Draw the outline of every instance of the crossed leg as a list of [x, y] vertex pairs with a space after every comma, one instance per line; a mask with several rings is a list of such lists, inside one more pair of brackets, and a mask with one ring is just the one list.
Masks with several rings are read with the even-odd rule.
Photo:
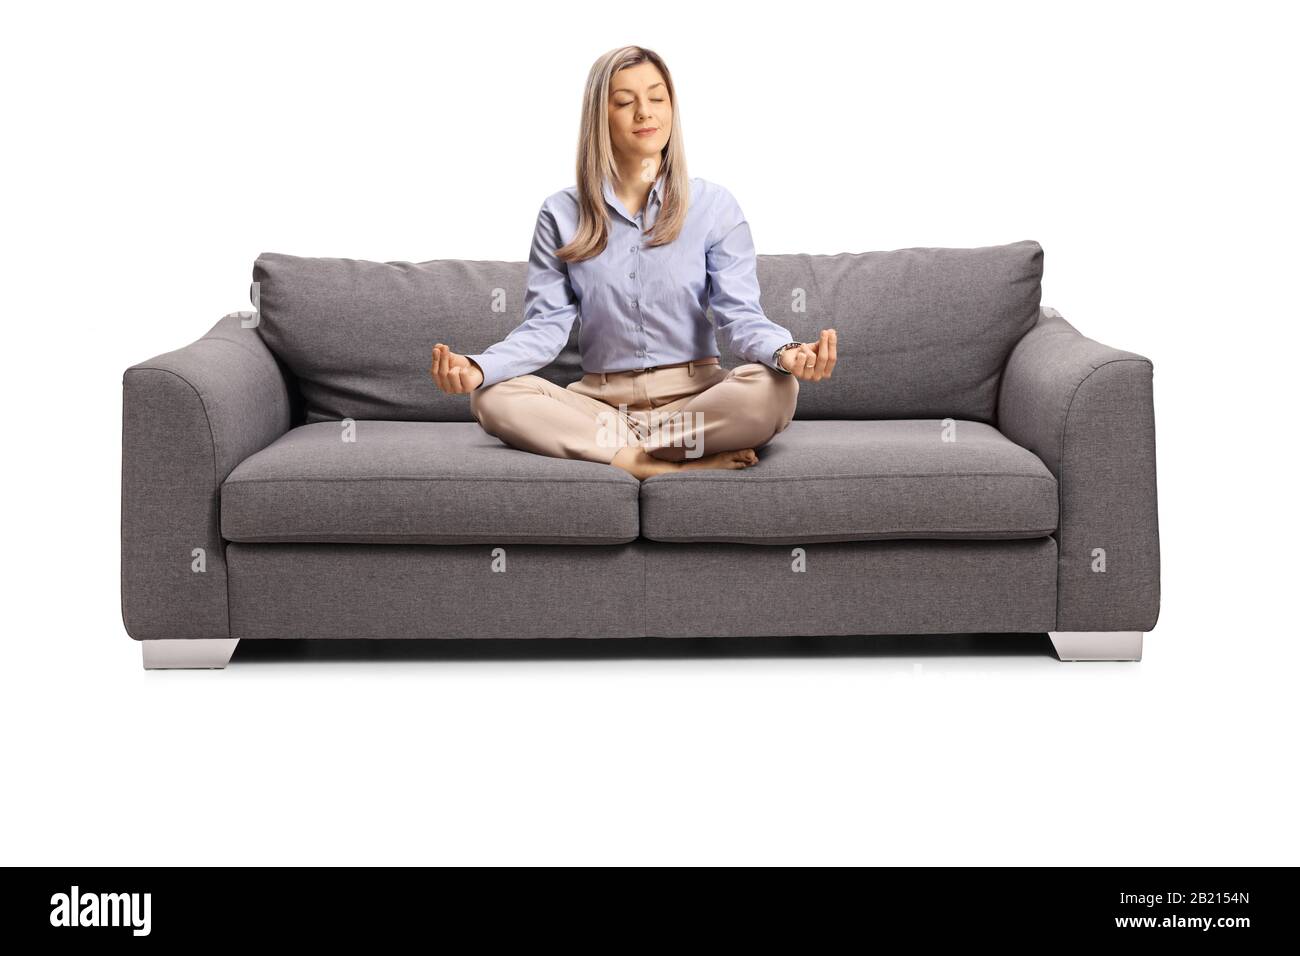
[[663, 461], [684, 461], [696, 456], [736, 450], [761, 448], [790, 424], [796, 408], [799, 387], [798, 378], [781, 374], [761, 364], [749, 363], [732, 369], [717, 383], [697, 393], [656, 406], [653, 411], [662, 416], [679, 416], [682, 427], [689, 430], [692, 441], [667, 444], [677, 436], [670, 433], [645, 446], [647, 453]]
[[[626, 414], [607, 402], [571, 388], [560, 387], [537, 375], [519, 376], [470, 393], [470, 410], [483, 429], [513, 447], [552, 457], [581, 459], [615, 465], [640, 478], [682, 469], [713, 468], [740, 469], [758, 462], [752, 449], [763, 446], [788, 425], [794, 414], [799, 382], [754, 362], [725, 372], [720, 380], [701, 390], [658, 404], [652, 394], [649, 409], [635, 409]], [[690, 439], [682, 442], [680, 433], [645, 432], [647, 416], [687, 423]]]
[[624, 417], [624, 433], [635, 437], [634, 425], [607, 403], [553, 383], [537, 375], [522, 375], [470, 392], [470, 410], [483, 429], [512, 447], [552, 457], [588, 460], [608, 464], [627, 442], [619, 440], [618, 418]]

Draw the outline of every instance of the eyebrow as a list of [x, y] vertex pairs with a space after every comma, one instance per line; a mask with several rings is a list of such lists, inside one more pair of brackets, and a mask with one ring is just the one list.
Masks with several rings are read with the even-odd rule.
[[[631, 94], [634, 94], [635, 91], [623, 88], [619, 88], [611, 91], [611, 93], [623, 92]], [[647, 88], [647, 91], [655, 89], [657, 87], [662, 87], [666, 85], [662, 82], [658, 82]]]

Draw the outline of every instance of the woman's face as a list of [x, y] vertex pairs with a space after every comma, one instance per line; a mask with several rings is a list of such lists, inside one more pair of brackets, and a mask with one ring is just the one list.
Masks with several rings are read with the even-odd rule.
[[608, 110], [610, 132], [616, 157], [621, 160], [635, 160], [654, 159], [653, 163], [645, 164], [651, 179], [657, 174], [658, 158], [667, 142], [672, 123], [672, 109], [667, 86], [661, 73], [652, 63], [646, 62], [618, 71], [612, 78]]

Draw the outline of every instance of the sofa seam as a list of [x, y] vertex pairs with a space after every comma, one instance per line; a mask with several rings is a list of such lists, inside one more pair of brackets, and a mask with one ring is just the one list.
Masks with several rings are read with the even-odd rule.
[[452, 476], [368, 475], [364, 476], [298, 476], [275, 478], [252, 478], [228, 479], [221, 484], [228, 486], [250, 484], [307, 482], [337, 483], [373, 481], [416, 481], [420, 482], [451, 481], [471, 482], [477, 484], [488, 482], [526, 482], [535, 484], [564, 483], [599, 484], [630, 487], [627, 482], [617, 479], [536, 478], [505, 476]]
[[[332, 537], [319, 541], [314, 533], [304, 533], [289, 532], [264, 535], [255, 538], [222, 536], [227, 543], [244, 544], [291, 543], [316, 544], [347, 543], [336, 539], [349, 536], [370, 538], [377, 537], [432, 537], [404, 532], [321, 532]], [[447, 537], [474, 538], [461, 544], [479, 544], [502, 543], [507, 538], [556, 538], [561, 536], [550, 534], [522, 534], [511, 533], [493, 536], [451, 535]], [[606, 539], [598, 539], [592, 536], [573, 536], [572, 540], [588, 542], [596, 539], [601, 544], [629, 544], [638, 538], [621, 537]]]
[[1153, 364], [1149, 358], [1125, 358], [1110, 359], [1095, 366], [1077, 383], [1072, 392], [1062, 422], [1062, 431], [1058, 453], [1058, 462], [1063, 464], [1065, 451], [1066, 437], [1071, 412], [1076, 399], [1083, 386], [1100, 370], [1110, 365], [1128, 362], [1134, 362], [1148, 365], [1153, 368]]
[[154, 366], [137, 365], [127, 370], [128, 374], [134, 371], [157, 371], [173, 376], [182, 382], [192, 390], [199, 401], [208, 427], [210, 442], [213, 453], [212, 469], [214, 481], [214, 488], [219, 486], [217, 479], [217, 444], [211, 422], [211, 418], [205, 400], [197, 387], [183, 375], [171, 369]]
[[[871, 531], [855, 530], [835, 533], [856, 535], [877, 536], [887, 535], [894, 536], [911, 536], [920, 541], [919, 535], [959, 535], [972, 540], [1031, 540], [1039, 538], [1050, 537], [1056, 529], [1016, 529], [994, 532], [971, 529], [928, 529], [921, 531], [914, 529], [890, 529], [882, 531]], [[741, 531], [722, 531], [709, 533], [752, 539], [772, 538], [791, 539], [799, 536], [783, 534], [754, 534]], [[650, 537], [650, 540], [689, 540], [679, 536], [671, 539]], [[846, 540], [871, 540], [870, 536]], [[704, 536], [695, 536], [695, 540], [704, 540]], [[809, 534], [805, 540], [811, 540], [813, 536]]]
[[[217, 479], [218, 467], [217, 443], [207, 403], [197, 386], [176, 370], [155, 366], [142, 364], [127, 368], [124, 377], [134, 371], [157, 371], [173, 376], [191, 389], [198, 400], [209, 432], [210, 445], [212, 452], [213, 495], [217, 504], [217, 538], [223, 545], [223, 552], [221, 556], [222, 568], [225, 578], [225, 608], [227, 615], [226, 638], [230, 636], [230, 578], [224, 555], [224, 536], [221, 529], [221, 513], [220, 490], [223, 483]], [[205, 336], [197, 341], [204, 341]]]
[[[854, 530], [836, 533], [873, 536], [886, 535], [896, 536], [937, 535], [961, 535], [977, 540], [1022, 540], [1052, 536], [1057, 528], [1043, 528], [1013, 529], [995, 532], [976, 529], [887, 529], [883, 531]], [[222, 535], [227, 542], [244, 544], [271, 543], [273, 538], [289, 541], [303, 540], [304, 535], [315, 537], [315, 532], [285, 532], [261, 535], [255, 538]], [[377, 531], [361, 532], [319, 532], [336, 537], [350, 536], [381, 537], [415, 537], [420, 535], [407, 532]], [[554, 538], [560, 535], [547, 534], [509, 533], [501, 536], [482, 536], [481, 541], [491, 543], [504, 537], [519, 538]], [[785, 538], [798, 537], [793, 535], [757, 535], [741, 531], [728, 530], [715, 533], [750, 538], [777, 537]], [[650, 540], [674, 540], [657, 538], [642, 534], [638, 534]], [[867, 536], [848, 540], [870, 540]], [[573, 536], [585, 540], [593, 536]], [[447, 535], [453, 537], [472, 537], [466, 535]], [[626, 543], [626, 539], [618, 538], [614, 540]], [[302, 543], [330, 543], [326, 542], [309, 542]]]
[[[1085, 384], [1101, 369], [1114, 364], [1131, 362], [1142, 363], [1154, 369], [1151, 359], [1140, 357], [1112, 358], [1095, 366], [1077, 383], [1072, 392], [1062, 420], [1061, 434], [1058, 452], [1058, 469], [1063, 475], [1064, 471], [1066, 441], [1071, 413], [1076, 399]], [[1061, 568], [1064, 558], [1062, 542], [1057, 540], [1057, 552], [1056, 624], [1058, 629], [1060, 625], [1061, 595]], [[1058, 478], [1058, 535], [1063, 535], [1066, 510], [1063, 504], [1063, 481]]]
[[[745, 476], [736, 478], [707, 476], [691, 476], [684, 480], [689, 483], [737, 481], [748, 483], [790, 481], [839, 480], [873, 481], [901, 478], [944, 479], [948, 480], [990, 477], [1045, 481], [1056, 483], [1057, 479], [1051, 475], [1038, 475], [1010, 474], [1002, 472], [981, 473], [944, 474], [940, 473], [910, 473], [871, 475], [818, 475], [796, 476]], [[661, 476], [646, 480], [643, 486], [657, 487], [667, 482], [655, 480]]]

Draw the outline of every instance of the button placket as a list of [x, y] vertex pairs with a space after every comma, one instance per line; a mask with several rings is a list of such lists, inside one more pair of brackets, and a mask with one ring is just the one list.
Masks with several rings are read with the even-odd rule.
[[[635, 317], [639, 339], [639, 347], [636, 354], [641, 361], [641, 365], [644, 366], [648, 353], [648, 343], [646, 339], [643, 318], [639, 308], [639, 285], [637, 281], [637, 276], [639, 269], [639, 261], [637, 257], [640, 250], [639, 243], [630, 247], [633, 268], [629, 272], [629, 277], [632, 281], [633, 291], [632, 306], [636, 312]], [[642, 214], [636, 216], [638, 239], [641, 234], [641, 228]]]

